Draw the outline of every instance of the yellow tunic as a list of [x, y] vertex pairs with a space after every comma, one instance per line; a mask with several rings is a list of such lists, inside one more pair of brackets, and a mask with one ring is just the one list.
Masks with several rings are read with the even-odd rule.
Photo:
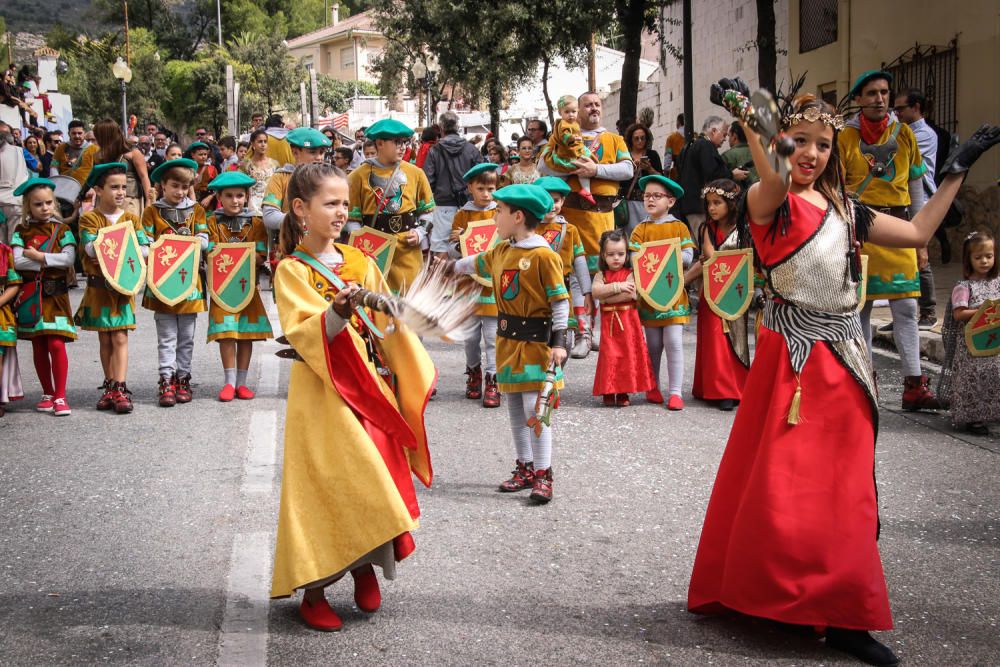
[[277, 161], [279, 166], [290, 164], [294, 164], [295, 160], [290, 145], [287, 140], [268, 135], [268, 143], [266, 152], [266, 156]]
[[[135, 330], [136, 326], [135, 321], [135, 298], [107, 288], [87, 285], [82, 299], [75, 314], [75, 322], [81, 329], [95, 331]], [[85, 250], [86, 245], [96, 241], [99, 230], [113, 225], [99, 210], [93, 210], [81, 216], [79, 221], [80, 239], [78, 252], [85, 274], [92, 276], [104, 277], [97, 259], [88, 255]], [[148, 244], [140, 218], [126, 210], [115, 223], [130, 222], [135, 230], [139, 243], [144, 246]]]
[[[238, 313], [231, 313], [222, 309], [209, 296], [209, 322], [207, 340], [211, 342], [222, 339], [251, 340], [264, 340], [274, 336], [262, 299], [259, 284], [254, 286], [254, 293], [250, 301], [244, 309]], [[234, 233], [213, 214], [207, 218], [210, 252], [218, 243], [254, 243], [256, 252], [255, 260], [258, 267], [267, 260], [267, 232], [260, 217], [250, 218], [248, 223], [243, 225], [240, 231]]]
[[[16, 298], [0, 307], [0, 356], [2, 356], [2, 347], [15, 347], [17, 339], [16, 318], [13, 305]], [[10, 247], [0, 244], [0, 252], [4, 253], [0, 261], [0, 267], [5, 267], [0, 276], [0, 296], [9, 287], [21, 285], [22, 281], [20, 276], [14, 267], [13, 251]]]
[[[920, 296], [920, 291], [916, 252], [914, 248], [889, 248], [866, 242], [861, 252], [869, 256], [868, 271], [867, 300], [910, 298]], [[891, 207], [908, 206], [910, 202], [908, 186], [910, 181], [921, 179], [926, 170], [912, 130], [903, 123], [896, 138], [898, 149], [884, 176], [872, 178], [861, 194], [860, 200], [871, 207]], [[838, 147], [845, 168], [847, 189], [855, 193], [870, 172], [869, 163], [862, 153], [860, 129], [846, 126], [838, 135]], [[895, 124], [890, 123], [879, 140], [880, 145], [888, 140]]]
[[[393, 173], [394, 167], [378, 168], [367, 162], [362, 164], [349, 175], [350, 199], [350, 220], [361, 223], [364, 215], [375, 215], [378, 197], [371, 187], [369, 178], [372, 173], [381, 178], [388, 179]], [[421, 169], [407, 162], [401, 162], [398, 167], [407, 180], [395, 200], [399, 205], [397, 213], [412, 213], [418, 216], [431, 212], [434, 207], [433, 195], [427, 177]], [[405, 239], [410, 235], [408, 231], [396, 235], [397, 243], [392, 263], [385, 278], [394, 293], [403, 293], [413, 283], [422, 266], [423, 256], [420, 246], [410, 246]]]
[[[478, 255], [475, 267], [479, 275], [493, 282], [493, 288], [498, 298], [498, 310], [507, 315], [527, 317], [552, 317], [551, 303], [570, 298], [564, 283], [562, 262], [557, 254], [548, 247], [516, 248], [507, 241], [503, 241], [489, 251]], [[543, 386], [548, 365], [550, 349], [547, 343], [516, 340], [506, 337], [498, 330], [496, 350], [497, 380], [501, 393], [538, 391]], [[563, 386], [562, 368], [556, 368], [557, 389]]]
[[[599, 241], [602, 234], [614, 228], [614, 211], [603, 213], [564, 207], [561, 213], [568, 221], [576, 226], [580, 234], [587, 257], [589, 270], [593, 275], [598, 269]], [[601, 134], [598, 142], [594, 145], [592, 136], [584, 131], [584, 139], [593, 154], [592, 159], [599, 164], [613, 164], [631, 158], [623, 138], [619, 135], [606, 131]], [[591, 193], [596, 196], [617, 196], [620, 185], [619, 181], [591, 178]], [[579, 191], [580, 185], [576, 176], [570, 176], [568, 182], [574, 192]]]
[[[676, 219], [663, 222], [646, 221], [640, 224], [634, 229], [630, 238], [630, 247], [635, 250], [644, 243], [674, 238], [681, 238], [681, 249], [695, 247], [687, 226]], [[660, 327], [677, 324], [686, 324], [690, 319], [690, 305], [686, 289], [683, 289], [679, 299], [669, 311], [660, 311], [654, 308], [640, 297], [638, 310], [642, 325], [646, 327]]]
[[562, 243], [558, 252], [563, 264], [563, 274], [566, 279], [573, 273], [575, 257], [586, 255], [582, 243], [579, 232], [573, 224], [567, 222], [565, 232], [565, 238], [559, 239], [562, 232], [562, 224], [558, 221], [543, 222], [534, 231], [543, 237], [554, 250], [557, 243]]
[[62, 143], [57, 147], [53, 157], [53, 165], [57, 167], [60, 175], [67, 175], [72, 177], [82, 185], [86, 180], [90, 172], [94, 165], [94, 161], [99, 148], [96, 144], [89, 144], [83, 151], [77, 161], [71, 163], [66, 153], [67, 143]]
[[[357, 416], [335, 388], [331, 375], [339, 370], [328, 366], [324, 316], [335, 291], [317, 271], [291, 257], [280, 262], [275, 275], [275, 292], [281, 326], [287, 338], [304, 361], [293, 362], [289, 379], [281, 495], [271, 597], [289, 597], [296, 589], [339, 573], [363, 556], [418, 526], [402, 499], [382, 457]], [[397, 407], [417, 438], [417, 450], [407, 450], [411, 470], [428, 486], [432, 476], [422, 415], [436, 377], [434, 366], [417, 337], [400, 326], [377, 345], [398, 380], [395, 396], [369, 360], [364, 341], [352, 324], [345, 331], [387, 400]], [[345, 282], [356, 282], [374, 291], [388, 291], [377, 266], [357, 249], [337, 245], [346, 262], [337, 271]], [[387, 333], [387, 318], [376, 313], [374, 323]]]
[[[206, 309], [201, 275], [199, 270], [196, 288], [186, 299], [172, 306], [168, 306], [157, 299], [147, 287], [144, 291], [143, 302], [144, 307], [155, 312], [179, 314], [203, 313]], [[152, 245], [162, 234], [174, 234], [178, 232], [160, 215], [159, 208], [154, 205], [150, 205], [145, 209], [142, 219], [142, 223], [146, 236]], [[207, 234], [208, 230], [205, 211], [199, 204], [195, 204], [192, 212], [185, 221], [183, 227], [193, 234]]]
[[[482, 220], [488, 220], [494, 218], [496, 213], [496, 207], [489, 210], [474, 210], [460, 209], [455, 214], [452, 225], [452, 231], [464, 232], [470, 222]], [[496, 317], [498, 312], [496, 302], [495, 294], [492, 288], [483, 287], [478, 300], [479, 305], [476, 311], [476, 315]]]
[[285, 198], [287, 187], [292, 175], [292, 169], [284, 170], [276, 171], [267, 182], [262, 207], [268, 206], [280, 209], [283, 213], [287, 213], [289, 209], [289, 203]]

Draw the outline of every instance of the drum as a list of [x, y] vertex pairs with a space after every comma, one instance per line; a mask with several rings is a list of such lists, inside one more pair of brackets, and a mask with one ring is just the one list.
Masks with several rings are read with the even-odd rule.
[[62, 203], [67, 203], [73, 206], [80, 194], [81, 186], [77, 180], [69, 176], [60, 175], [49, 177], [55, 184], [55, 197]]

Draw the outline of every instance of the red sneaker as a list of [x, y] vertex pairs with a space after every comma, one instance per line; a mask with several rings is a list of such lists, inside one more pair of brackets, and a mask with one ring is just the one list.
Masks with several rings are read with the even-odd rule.
[[41, 412], [53, 412], [54, 408], [54, 400], [52, 396], [43, 394], [40, 400], [36, 405], [36, 411]]
[[517, 459], [515, 469], [512, 474], [512, 477], [500, 484], [499, 489], [502, 492], [517, 492], [532, 486], [534, 478], [534, 472], [533, 463], [529, 462], [527, 464]]
[[672, 394], [669, 398], [667, 405], [668, 410], [677, 411], [683, 410], [684, 404], [682, 397], [679, 395]]
[[646, 398], [647, 402], [655, 404], [662, 404], [664, 401], [661, 391], [657, 387], [656, 389], [646, 392]]
[[218, 395], [218, 400], [221, 402], [228, 402], [232, 401], [235, 397], [236, 393], [236, 388], [230, 384], [226, 384], [220, 391]]
[[628, 394], [616, 394], [616, 402], [617, 406], [622, 407], [629, 407], [631, 404]]
[[467, 399], [477, 400], [482, 398], [483, 392], [482, 384], [483, 380], [481, 366], [478, 365], [473, 368], [467, 367], [465, 373], [468, 377], [465, 395]]
[[103, 411], [110, 410], [113, 406], [113, 397], [115, 386], [115, 382], [107, 378], [100, 388], [102, 390], [102, 394], [96, 405], [96, 409], [99, 411]]
[[53, 401], [53, 413], [55, 417], [72, 415], [70, 407], [65, 398], [58, 398]]
[[300, 607], [300, 615], [305, 623], [310, 627], [316, 630], [328, 632], [339, 631], [343, 624], [338, 615], [334, 612], [325, 598], [321, 598], [314, 603], [308, 602], [304, 597]]
[[372, 566], [368, 564], [351, 571], [355, 584], [354, 599], [359, 609], [367, 613], [375, 613], [381, 606], [381, 596], [378, 581]]
[[943, 409], [941, 403], [936, 397], [928, 385], [928, 379], [926, 375], [908, 377], [904, 378], [904, 390], [902, 396], [902, 408], [908, 411], [931, 410], [936, 410]]
[[255, 396], [255, 392], [247, 387], [241, 384], [236, 390], [236, 398], [243, 400], [252, 400]]
[[551, 500], [553, 495], [552, 484], [552, 472], [551, 467], [547, 469], [535, 471], [533, 487], [530, 495], [530, 499], [535, 502], [541, 504], [546, 504]]
[[161, 376], [158, 384], [159, 394], [159, 398], [158, 403], [160, 407], [173, 407], [176, 403], [176, 393], [172, 378], [167, 376]]

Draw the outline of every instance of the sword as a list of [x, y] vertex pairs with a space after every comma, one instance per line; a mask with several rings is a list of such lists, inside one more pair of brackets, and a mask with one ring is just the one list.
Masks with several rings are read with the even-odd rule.
[[541, 435], [542, 425], [551, 426], [551, 418], [554, 411], [558, 408], [560, 400], [559, 392], [556, 386], [556, 364], [552, 363], [547, 370], [543, 385], [536, 400], [534, 415], [528, 419], [527, 426], [533, 429], [536, 437]]

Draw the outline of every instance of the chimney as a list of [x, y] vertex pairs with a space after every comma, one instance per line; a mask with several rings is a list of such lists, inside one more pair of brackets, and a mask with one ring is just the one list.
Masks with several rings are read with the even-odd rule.
[[335, 26], [339, 24], [339, 2], [333, 2], [331, 9], [331, 15], [330, 17], [331, 21], [331, 25]]

